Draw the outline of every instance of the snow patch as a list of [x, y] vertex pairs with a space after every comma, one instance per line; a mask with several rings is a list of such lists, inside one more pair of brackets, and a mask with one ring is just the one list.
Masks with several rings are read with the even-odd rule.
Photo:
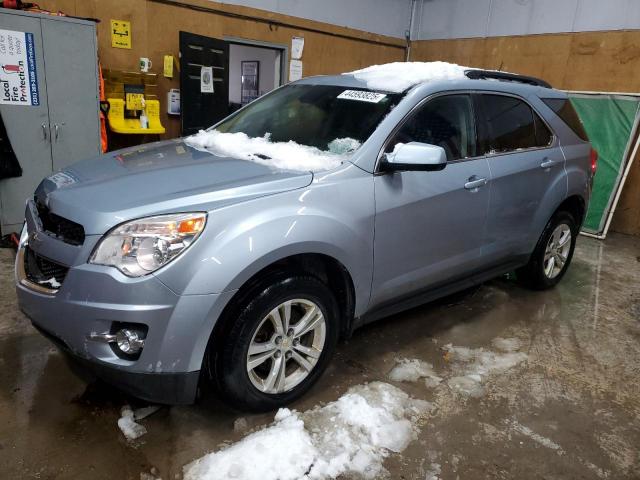
[[437, 62], [397, 62], [379, 65], [375, 65], [356, 71], [345, 73], [345, 75], [352, 75], [357, 79], [366, 82], [368, 89], [400, 93], [413, 86], [427, 81], [464, 79], [466, 70], [471, 68], [439, 61]]
[[118, 426], [126, 438], [131, 441], [135, 440], [147, 433], [146, 427], [136, 422], [137, 420], [141, 420], [156, 412], [160, 409], [160, 406], [155, 405], [144, 407], [134, 410], [128, 405], [124, 405], [121, 410], [121, 416], [117, 421]]
[[38, 283], [42, 285], [44, 284], [48, 284], [52, 287], [50, 288], [56, 289], [60, 287], [62, 285], [53, 277], [49, 278], [51, 279], [38, 281]]
[[475, 349], [453, 346], [449, 344], [442, 347], [446, 352], [446, 359], [454, 364], [454, 369], [459, 375], [448, 379], [447, 384], [455, 391], [467, 396], [476, 397], [482, 396], [485, 392], [482, 382], [486, 376], [506, 371], [528, 358], [525, 353], [512, 351], [519, 348], [519, 341], [515, 339], [498, 339], [493, 344], [509, 351], [505, 353], [498, 353], [485, 350], [481, 348]]
[[447, 382], [451, 389], [464, 395], [476, 398], [483, 396], [485, 392], [485, 390], [481, 383], [482, 379], [479, 375], [466, 375], [464, 376], [458, 376], [450, 378]]
[[162, 480], [158, 473], [158, 470], [154, 467], [152, 467], [150, 472], [141, 472], [140, 475], [140, 480]]
[[267, 134], [263, 137], [250, 137], [244, 133], [225, 133], [214, 130], [201, 131], [185, 139], [186, 144], [198, 149], [203, 149], [217, 155], [248, 160], [264, 165], [281, 169], [299, 171], [320, 171], [335, 168], [348, 158], [350, 154], [360, 146], [360, 142], [351, 138], [336, 139], [329, 143], [327, 151], [323, 151], [318, 148], [299, 144], [292, 141], [286, 142], [272, 142]]
[[427, 387], [436, 387], [443, 379], [437, 375], [433, 369], [433, 367], [430, 363], [416, 359], [405, 359], [397, 360], [397, 365], [389, 372], [389, 377], [392, 381], [401, 382], [415, 382], [421, 378], [425, 378], [425, 383]]
[[148, 432], [143, 425], [138, 424], [135, 420], [134, 412], [128, 404], [121, 408], [121, 418], [119, 418], [117, 423], [119, 428], [127, 439], [128, 440], [135, 440]]
[[413, 399], [397, 388], [385, 383], [376, 382], [366, 385], [353, 387], [335, 402], [301, 413], [284, 408], [277, 412], [273, 424], [249, 435], [240, 441], [222, 450], [206, 455], [184, 467], [184, 480], [194, 480], [241, 479], [246, 480], [290, 480], [306, 478], [313, 479], [335, 478], [344, 474], [358, 474], [371, 479], [383, 472], [382, 461], [392, 452], [401, 452], [416, 436], [416, 423], [419, 417], [433, 407], [429, 402]]
[[246, 418], [242, 417], [238, 417], [240, 418], [235, 419], [233, 424], [233, 428], [234, 432], [245, 432], [250, 429], [249, 428], [249, 424]]
[[158, 405], [153, 405], [145, 407], [144, 407], [137, 409], [133, 412], [135, 420], [141, 420], [155, 413], [160, 410], [161, 407]]

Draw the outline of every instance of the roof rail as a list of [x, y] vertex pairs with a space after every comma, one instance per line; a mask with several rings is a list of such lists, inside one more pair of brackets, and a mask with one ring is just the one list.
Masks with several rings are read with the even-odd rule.
[[549, 83], [543, 80], [533, 77], [505, 72], [486, 70], [479, 70], [471, 69], [465, 71], [465, 75], [470, 79], [490, 79], [522, 83], [547, 88], [553, 88]]

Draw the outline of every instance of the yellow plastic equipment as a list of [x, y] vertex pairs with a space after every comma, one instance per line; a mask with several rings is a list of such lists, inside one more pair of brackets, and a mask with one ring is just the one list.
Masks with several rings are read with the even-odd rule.
[[146, 114], [148, 118], [149, 128], [142, 129], [138, 118], [125, 118], [125, 99], [109, 98], [107, 100], [110, 106], [108, 114], [109, 127], [114, 133], [129, 134], [162, 134], [166, 132], [160, 121], [160, 104], [158, 100], [146, 100], [145, 103]]

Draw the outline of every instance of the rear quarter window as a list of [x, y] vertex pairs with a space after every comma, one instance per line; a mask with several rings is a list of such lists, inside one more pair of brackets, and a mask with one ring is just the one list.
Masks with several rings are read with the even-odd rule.
[[562, 119], [574, 132], [578, 137], [584, 141], [589, 141], [588, 137], [580, 119], [569, 99], [555, 98], [543, 98], [542, 101]]

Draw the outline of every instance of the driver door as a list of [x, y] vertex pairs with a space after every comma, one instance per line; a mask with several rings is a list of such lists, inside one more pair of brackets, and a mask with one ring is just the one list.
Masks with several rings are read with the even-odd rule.
[[374, 179], [376, 208], [374, 248], [374, 273], [370, 308], [378, 307], [469, 275], [481, 265], [481, 251], [484, 244], [489, 201], [490, 173], [487, 158], [477, 155], [475, 122], [471, 97], [467, 94], [453, 94], [434, 97], [416, 109], [405, 121], [384, 150], [391, 152], [397, 143], [421, 142], [443, 147], [447, 155], [447, 165], [442, 171], [403, 171], [376, 175]]

